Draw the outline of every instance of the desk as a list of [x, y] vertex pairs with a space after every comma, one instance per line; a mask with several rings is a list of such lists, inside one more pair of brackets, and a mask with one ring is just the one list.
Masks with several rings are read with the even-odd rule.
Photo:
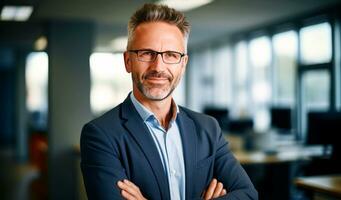
[[319, 145], [304, 146], [300, 144], [293, 142], [281, 144], [276, 144], [279, 141], [267, 141], [275, 144], [269, 148], [273, 150], [272, 152], [263, 150], [258, 150], [248, 151], [243, 148], [244, 146], [245, 138], [238, 136], [231, 135], [225, 134], [225, 138], [229, 143], [230, 148], [233, 153], [238, 161], [242, 164], [272, 164], [289, 162], [302, 161], [309, 161], [313, 157], [319, 157], [321, 158], [325, 156], [323, 146]]
[[320, 193], [333, 198], [341, 198], [341, 174], [337, 175], [317, 176], [308, 177], [296, 178], [294, 182], [296, 186], [304, 189], [313, 193], [313, 194]]
[[236, 158], [243, 166], [259, 193], [259, 199], [268, 200], [266, 199], [286, 200], [291, 199], [291, 194], [293, 194], [295, 188], [293, 187], [292, 183], [302, 164], [310, 161], [314, 157], [319, 157], [323, 155], [323, 148], [319, 146], [304, 146], [292, 145], [294, 146], [278, 147], [275, 152], [270, 153], [262, 150], [254, 151], [236, 150], [232, 151]]
[[322, 157], [324, 154], [322, 146], [303, 146], [299, 144], [278, 145], [272, 148], [275, 151], [267, 151], [263, 150], [249, 151], [238, 147], [238, 142], [241, 143], [240, 141], [234, 142], [236, 141], [227, 140], [233, 145], [231, 150], [236, 158], [243, 166], [258, 191], [259, 199], [268, 200], [266, 199], [286, 200], [290, 199], [295, 189], [292, 184], [294, 178], [302, 165], [309, 161], [314, 157]]
[[319, 157], [323, 156], [323, 148], [320, 146], [307, 146], [303, 147], [293, 146], [292, 147], [280, 148], [276, 150], [276, 152], [270, 154], [264, 151], [244, 151], [242, 150], [233, 152], [235, 156], [240, 163], [243, 164], [273, 164], [287, 162], [292, 162], [301, 160], [302, 161], [307, 161], [311, 159], [311, 157]]

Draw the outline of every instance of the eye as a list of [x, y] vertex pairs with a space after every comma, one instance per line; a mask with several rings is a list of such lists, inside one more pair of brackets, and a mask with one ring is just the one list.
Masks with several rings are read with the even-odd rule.
[[152, 51], [140, 51], [140, 55], [142, 56], [146, 56], [150, 57], [154, 55], [156, 53]]
[[167, 58], [176, 59], [180, 57], [180, 54], [176, 52], [170, 51], [166, 51], [168, 52], [164, 52], [164, 53]]

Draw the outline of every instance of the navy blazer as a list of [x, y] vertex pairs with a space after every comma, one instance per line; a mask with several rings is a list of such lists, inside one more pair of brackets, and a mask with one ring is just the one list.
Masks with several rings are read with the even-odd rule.
[[[117, 183], [119, 180], [128, 179], [138, 186], [145, 197], [150, 200], [170, 200], [169, 184], [157, 149], [150, 133], [128, 96], [124, 102], [102, 116], [86, 124], [83, 128], [81, 135], [81, 167], [88, 198], [91, 200], [109, 200], [122, 199]], [[202, 192], [206, 189], [213, 178], [217, 178], [221, 182], [227, 190], [228, 194], [218, 199], [236, 199], [241, 200], [254, 199], [258, 199], [258, 194], [246, 173], [230, 151], [219, 126], [216, 120], [206, 115], [194, 112], [179, 106], [178, 121], [183, 147], [186, 178], [186, 199], [200, 199]]]

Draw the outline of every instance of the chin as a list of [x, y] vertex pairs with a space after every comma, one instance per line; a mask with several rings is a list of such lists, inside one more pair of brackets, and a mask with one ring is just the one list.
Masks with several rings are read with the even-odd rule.
[[168, 91], [169, 90], [165, 91], [145, 91], [144, 94], [148, 99], [152, 100], [159, 101], [163, 100], [169, 96], [170, 96], [171, 92], [172, 91]]

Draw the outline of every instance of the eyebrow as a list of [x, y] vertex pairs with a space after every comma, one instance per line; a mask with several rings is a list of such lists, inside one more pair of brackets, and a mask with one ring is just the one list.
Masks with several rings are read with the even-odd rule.
[[148, 48], [144, 48], [146, 49], [137, 49], [137, 50], [150, 51], [155, 51], [155, 50]]
[[158, 51], [148, 48], [144, 49], [137, 49], [135, 50], [143, 51], [147, 51], [162, 52], [174, 52], [183, 53], [179, 50], [180, 51], [176, 50], [170, 50], [162, 51]]

